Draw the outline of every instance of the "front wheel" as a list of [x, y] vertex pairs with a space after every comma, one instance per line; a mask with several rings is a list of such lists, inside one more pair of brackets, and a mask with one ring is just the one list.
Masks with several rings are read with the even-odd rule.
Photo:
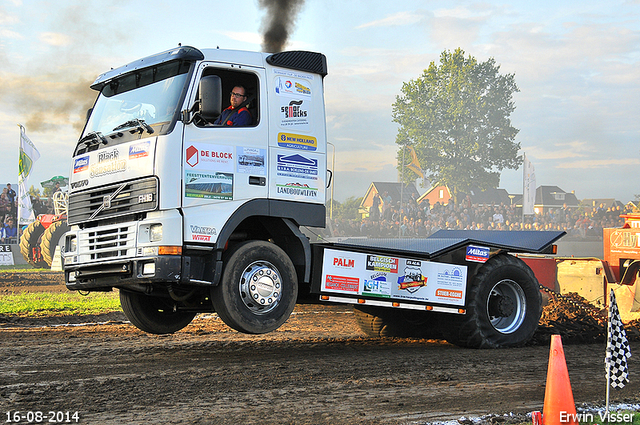
[[177, 310], [175, 302], [167, 298], [157, 297], [151, 296], [136, 292], [120, 290], [120, 300], [123, 311], [130, 322], [144, 332], [155, 334], [166, 334], [173, 333], [187, 326], [195, 317], [196, 313]]
[[212, 299], [215, 310], [226, 324], [237, 331], [253, 334], [261, 334], [275, 330], [287, 320], [294, 308], [298, 291], [297, 276], [291, 260], [281, 248], [274, 244], [262, 241], [250, 241], [237, 246], [227, 253], [221, 283], [212, 289]]
[[480, 348], [494, 348], [520, 346], [530, 340], [537, 328], [542, 309], [542, 305], [538, 282], [532, 271], [522, 260], [506, 254], [500, 254], [487, 261], [473, 278], [467, 297], [467, 312], [464, 316], [446, 315], [441, 316], [441, 326], [446, 339], [450, 342], [463, 347]]

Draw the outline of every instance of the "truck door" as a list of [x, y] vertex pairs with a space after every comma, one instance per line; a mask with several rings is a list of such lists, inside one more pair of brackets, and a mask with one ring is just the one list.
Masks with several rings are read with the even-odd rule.
[[[222, 83], [222, 110], [230, 106], [231, 98], [234, 87], [243, 86], [247, 97], [243, 103], [251, 115], [251, 122], [243, 127], [218, 125], [198, 119], [186, 126], [184, 130], [182, 158], [182, 203], [185, 219], [185, 240], [214, 241], [216, 234], [229, 216], [238, 206], [251, 199], [266, 198], [268, 193], [267, 181], [268, 141], [268, 121], [266, 117], [266, 97], [264, 79], [264, 69], [246, 66], [239, 67], [225, 64], [206, 62], [200, 65], [195, 78], [195, 82], [188, 99], [188, 105], [193, 105], [198, 98], [198, 83], [201, 78], [213, 75], [219, 76]], [[194, 229], [207, 231], [193, 231]]]

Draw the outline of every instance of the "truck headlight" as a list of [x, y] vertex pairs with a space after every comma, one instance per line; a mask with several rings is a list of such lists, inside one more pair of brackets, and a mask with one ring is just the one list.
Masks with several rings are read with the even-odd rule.
[[157, 242], [162, 240], [163, 236], [163, 229], [162, 224], [154, 224], [150, 226], [150, 230], [149, 234], [150, 242]]

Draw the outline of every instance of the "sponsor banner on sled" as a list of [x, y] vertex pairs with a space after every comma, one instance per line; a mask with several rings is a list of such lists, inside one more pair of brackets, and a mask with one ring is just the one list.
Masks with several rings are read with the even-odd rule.
[[330, 249], [325, 249], [323, 260], [323, 271], [321, 288], [323, 291], [364, 296], [463, 306], [465, 297], [467, 269], [465, 266], [425, 261], [392, 256], [375, 255]]

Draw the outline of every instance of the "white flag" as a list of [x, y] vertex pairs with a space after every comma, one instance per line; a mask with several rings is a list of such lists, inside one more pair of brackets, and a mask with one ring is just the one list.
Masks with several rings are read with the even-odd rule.
[[18, 225], [29, 224], [35, 220], [35, 215], [28, 192], [28, 180], [34, 163], [41, 155], [33, 143], [26, 135], [24, 127], [20, 126], [20, 146], [19, 165], [18, 188]]
[[605, 361], [605, 367], [606, 375], [612, 388], [623, 388], [628, 381], [628, 368], [627, 359], [631, 357], [630, 347], [627, 339], [623, 324], [621, 320], [613, 288], [610, 292], [610, 298], [608, 322], [608, 334]]
[[534, 167], [532, 163], [527, 159], [525, 154], [524, 160], [523, 173], [523, 215], [530, 215], [535, 214], [534, 208], [536, 193], [536, 180]]

